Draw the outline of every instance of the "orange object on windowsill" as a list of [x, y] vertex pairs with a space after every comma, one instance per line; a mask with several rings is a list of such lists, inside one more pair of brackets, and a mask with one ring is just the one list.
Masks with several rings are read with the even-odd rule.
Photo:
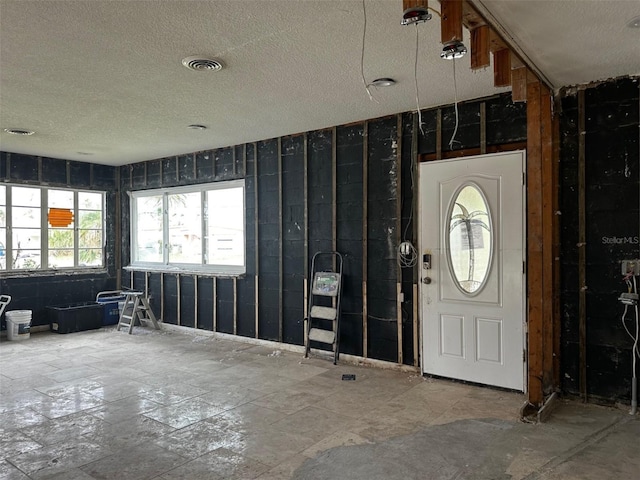
[[49, 210], [48, 218], [49, 224], [53, 227], [67, 227], [74, 222], [74, 217], [73, 212], [69, 209], [51, 208]]

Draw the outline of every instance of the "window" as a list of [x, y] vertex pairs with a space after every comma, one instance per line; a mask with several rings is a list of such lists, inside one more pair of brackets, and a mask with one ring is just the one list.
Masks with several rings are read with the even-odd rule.
[[0, 185], [0, 271], [47, 270], [90, 268], [104, 268], [104, 210], [105, 196], [104, 192], [57, 189], [33, 186]]
[[450, 207], [449, 220], [449, 231], [447, 239], [448, 249], [448, 262], [457, 286], [465, 295], [477, 295], [484, 285], [489, 273], [493, 251], [493, 234], [489, 206], [480, 188], [475, 184], [467, 184], [459, 190]]
[[132, 192], [131, 197], [132, 266], [162, 269], [167, 268], [189, 271], [228, 274], [240, 274], [245, 272], [245, 248], [244, 179], [227, 182]]

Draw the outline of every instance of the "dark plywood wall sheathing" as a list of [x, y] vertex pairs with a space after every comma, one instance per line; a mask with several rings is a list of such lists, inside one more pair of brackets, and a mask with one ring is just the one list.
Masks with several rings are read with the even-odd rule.
[[[333, 218], [334, 213], [332, 201], [333, 193], [333, 157], [334, 133], [333, 129], [312, 132], [308, 133], [307, 176], [308, 214], [308, 246], [310, 258], [318, 251], [327, 252], [332, 251], [334, 231]], [[313, 347], [327, 349], [326, 345], [314, 344]], [[332, 265], [324, 265], [322, 269], [330, 269]], [[328, 323], [322, 328], [331, 328]]]
[[397, 276], [396, 235], [398, 210], [396, 205], [398, 201], [396, 185], [399, 173], [396, 160], [397, 148], [397, 121], [394, 116], [384, 119], [370, 121], [368, 127], [368, 168], [367, 229], [367, 304], [368, 326], [368, 356], [393, 362], [397, 361], [397, 320], [396, 303], [397, 295], [396, 284], [398, 280]]
[[586, 166], [586, 157], [585, 146], [586, 142], [585, 117], [585, 99], [584, 90], [579, 90], [578, 95], [578, 127], [579, 131], [578, 152], [578, 241], [577, 245], [578, 251], [578, 258], [579, 322], [578, 328], [579, 334], [579, 377], [580, 393], [585, 402], [588, 398], [587, 385], [587, 370], [586, 337], [587, 333], [586, 320], [586, 248]]
[[[0, 181], [12, 184], [95, 190], [106, 192], [106, 206], [104, 255], [106, 268], [104, 271], [73, 274], [38, 272], [22, 276], [8, 276], [0, 277], [0, 294], [10, 295], [12, 299], [10, 309], [14, 310], [25, 309], [32, 310], [32, 326], [48, 325], [47, 306], [92, 301], [98, 292], [116, 289], [118, 257], [121, 237], [118, 233], [117, 223], [117, 168], [59, 159], [4, 152], [0, 152]], [[5, 329], [4, 319], [1, 327]]]
[[305, 137], [300, 135], [282, 139], [281, 156], [281, 184], [282, 188], [281, 243], [282, 273], [281, 278], [282, 294], [281, 298], [282, 306], [282, 337], [284, 342], [299, 345], [304, 344], [304, 285], [306, 256], [305, 251], [305, 200], [304, 177]]
[[233, 278], [218, 278], [216, 284], [216, 309], [217, 331], [223, 333], [233, 334], [234, 318], [234, 299]]
[[367, 283], [368, 279], [368, 187], [368, 160], [369, 153], [368, 149], [369, 139], [369, 122], [365, 121], [363, 129], [362, 177], [362, 213], [363, 217], [362, 224], [362, 316], [363, 329], [362, 336], [362, 357], [368, 358], [369, 349], [368, 310], [368, 287]]
[[196, 293], [198, 301], [197, 310], [197, 328], [204, 330], [213, 331], [213, 308], [215, 300], [213, 293], [213, 285], [214, 279], [210, 277], [198, 276], [197, 287]]
[[278, 169], [279, 160], [278, 155], [278, 139], [273, 139], [258, 143], [258, 179], [257, 184], [259, 205], [258, 210], [258, 237], [260, 282], [259, 283], [259, 338], [278, 341], [280, 333], [280, 260], [279, 253], [280, 231], [279, 187], [280, 183]]
[[148, 291], [149, 303], [152, 310], [158, 319], [162, 319], [163, 312], [162, 312], [163, 282], [163, 276], [158, 274], [148, 273]]
[[196, 328], [196, 313], [195, 309], [196, 287], [196, 283], [193, 275], [185, 275], [187, 274], [177, 276], [177, 284], [179, 287], [179, 293], [178, 297], [179, 301], [179, 311], [180, 325], [193, 328]]
[[308, 155], [309, 149], [308, 134], [305, 132], [303, 139], [303, 210], [304, 215], [303, 232], [303, 256], [304, 268], [303, 291], [303, 311], [304, 315], [303, 330], [303, 341], [305, 345], [308, 340], [308, 333], [309, 327], [308, 322], [309, 296], [309, 244], [308, 221], [309, 216], [308, 187]]
[[[400, 180], [402, 187], [402, 193], [400, 203], [400, 229], [399, 233], [401, 241], [410, 241], [417, 249], [418, 226], [417, 189], [417, 142], [418, 138], [417, 123], [417, 115], [410, 113], [401, 115], [402, 123], [401, 127], [402, 137]], [[414, 291], [417, 287], [419, 267], [413, 268], [402, 268], [400, 272], [400, 283], [404, 301], [400, 303], [400, 308], [402, 328], [402, 345], [403, 363], [419, 366], [418, 349], [418, 330], [417, 299]]]
[[[402, 170], [402, 153], [403, 137], [402, 130], [403, 126], [402, 119], [402, 115], [398, 115], [396, 119], [396, 132], [397, 136], [396, 141], [396, 215], [395, 242], [396, 250], [402, 241]], [[402, 364], [404, 360], [403, 351], [403, 334], [402, 291], [402, 270], [399, 262], [396, 262], [397, 273], [396, 292], [396, 312], [397, 334], [397, 347], [398, 351], [397, 358], [397, 363]]]
[[278, 270], [278, 282], [277, 286], [278, 294], [278, 335], [277, 340], [282, 343], [283, 339], [283, 294], [283, 234], [283, 194], [282, 161], [282, 138], [278, 138], [277, 143], [277, 168], [278, 190], [278, 219], [279, 223], [278, 228], [278, 249], [277, 253], [279, 261]]
[[452, 141], [456, 120], [455, 106], [446, 106], [422, 111], [423, 130], [418, 132], [417, 147], [420, 161], [429, 161], [516, 150], [524, 150], [527, 146], [527, 103], [514, 103], [508, 93], [458, 104], [458, 129]]
[[341, 329], [341, 352], [363, 356], [363, 239], [362, 235], [363, 229], [363, 152], [364, 124], [349, 125], [336, 128], [336, 170], [337, 174], [336, 210], [337, 250], [343, 255], [344, 267]]
[[[639, 89], [637, 78], [623, 78], [576, 89], [567, 89], [561, 92], [560, 138], [561, 226], [561, 351], [562, 389], [568, 393], [599, 402], [629, 401], [631, 392], [632, 341], [625, 332], [621, 320], [624, 308], [617, 299], [627, 288], [621, 276], [621, 260], [640, 258], [639, 232], [640, 228]], [[581, 217], [584, 224], [584, 237], [580, 238]]]
[[242, 165], [239, 170], [244, 172], [245, 184], [245, 239], [247, 247], [245, 251], [246, 259], [246, 275], [237, 279], [238, 298], [237, 303], [238, 314], [237, 323], [238, 335], [249, 337], [257, 337], [257, 323], [258, 319], [256, 299], [258, 262], [257, 235], [258, 228], [257, 217], [258, 208], [257, 204], [256, 171], [257, 166], [256, 159], [257, 152], [256, 145], [252, 143], [244, 146], [243, 151]]

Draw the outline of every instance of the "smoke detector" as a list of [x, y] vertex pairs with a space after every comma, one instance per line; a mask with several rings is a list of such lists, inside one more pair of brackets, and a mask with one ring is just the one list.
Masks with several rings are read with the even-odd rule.
[[190, 56], [182, 59], [182, 65], [191, 70], [198, 71], [218, 71], [223, 68], [223, 64], [220, 60], [208, 58], [201, 56]]

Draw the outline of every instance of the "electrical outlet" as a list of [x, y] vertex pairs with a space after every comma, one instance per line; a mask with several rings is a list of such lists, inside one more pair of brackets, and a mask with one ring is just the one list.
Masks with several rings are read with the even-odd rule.
[[635, 293], [622, 293], [618, 299], [620, 302], [626, 305], [637, 305], [639, 297], [639, 295]]
[[636, 276], [640, 275], [640, 260], [636, 259], [629, 260], [623, 260], [621, 263], [621, 273], [623, 276], [632, 275]]

